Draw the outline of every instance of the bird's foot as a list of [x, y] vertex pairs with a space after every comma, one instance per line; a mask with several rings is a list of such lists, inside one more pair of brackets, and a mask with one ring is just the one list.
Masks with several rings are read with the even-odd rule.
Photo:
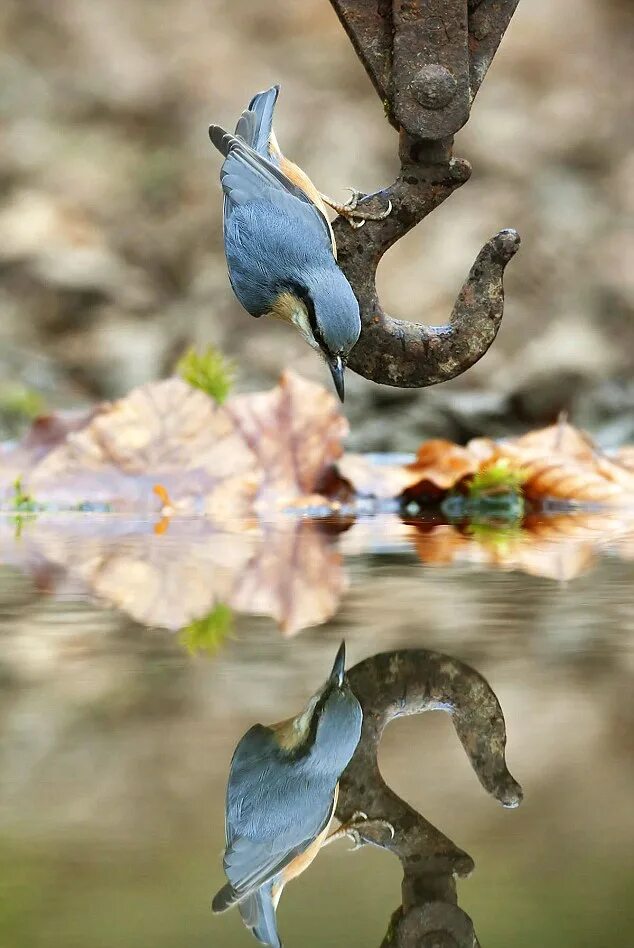
[[343, 824], [325, 840], [324, 846], [345, 837], [355, 843], [350, 851], [353, 852], [367, 844], [383, 845], [393, 839], [395, 834], [394, 828], [389, 822], [379, 819], [369, 819], [366, 813], [359, 811], [354, 813], [350, 820]]
[[376, 212], [365, 209], [359, 206], [361, 199], [367, 196], [353, 188], [346, 188], [351, 194], [351, 198], [344, 204], [337, 202], [323, 194], [321, 196], [323, 201], [340, 215], [345, 218], [353, 229], [359, 229], [365, 224], [366, 220], [377, 221], [385, 219], [392, 212], [392, 203], [388, 199], [388, 205], [386, 209]]

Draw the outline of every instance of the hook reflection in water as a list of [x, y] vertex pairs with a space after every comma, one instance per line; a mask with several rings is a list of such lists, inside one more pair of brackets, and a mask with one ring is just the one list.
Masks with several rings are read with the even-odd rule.
[[[402, 903], [392, 917], [382, 948], [443, 948], [474, 948], [478, 943], [472, 920], [458, 906], [456, 879], [468, 876], [474, 869], [474, 860], [401, 798], [384, 781], [378, 768], [378, 749], [384, 729], [394, 718], [440, 709], [450, 714], [457, 734], [480, 783], [489, 794], [506, 808], [518, 807], [524, 793], [505, 765], [506, 729], [502, 708], [488, 682], [473, 668], [448, 655], [422, 649], [387, 652], [373, 656], [352, 667], [344, 680], [335, 674], [342, 650], [329, 679], [294, 720], [266, 728], [256, 724], [240, 742], [232, 763], [227, 805], [235, 807], [236, 778], [262, 766], [262, 740], [269, 749], [275, 768], [288, 771], [280, 786], [300, 775], [305, 791], [293, 796], [276, 785], [270, 793], [270, 781], [242, 782], [245, 792], [239, 800], [245, 838], [228, 838], [229, 874], [237, 868], [233, 864], [253, 849], [255, 826], [265, 830], [266, 844], [258, 843], [265, 852], [288, 853], [285, 837], [307, 818], [312, 822], [310, 853], [303, 871], [328, 839], [328, 829], [333, 812], [343, 827], [335, 836], [346, 835], [352, 826], [354, 839], [386, 849], [398, 857], [403, 868]], [[269, 875], [247, 877], [261, 881], [249, 897], [256, 900], [254, 912], [240, 911], [247, 924], [264, 943], [279, 948], [274, 912], [281, 889], [275, 880], [284, 869], [269, 859]], [[316, 815], [311, 796], [312, 782], [320, 783], [327, 771], [332, 785], [324, 812]], [[341, 714], [335, 707], [342, 686], [341, 707]], [[284, 809], [283, 821], [271, 803]]]

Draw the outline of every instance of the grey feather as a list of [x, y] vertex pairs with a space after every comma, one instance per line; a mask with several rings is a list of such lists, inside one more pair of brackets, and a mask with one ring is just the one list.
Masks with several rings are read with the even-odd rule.
[[242, 114], [236, 126], [235, 135], [242, 137], [247, 144], [257, 152], [266, 157], [272, 158], [269, 148], [269, 141], [272, 131], [273, 117], [275, 106], [279, 92], [279, 85], [275, 85], [266, 91], [258, 93], [253, 97], [247, 109]]
[[281, 948], [281, 942], [278, 934], [275, 910], [272, 900], [271, 886], [269, 883], [240, 903], [239, 910], [245, 925], [250, 929], [257, 940], [271, 948]]
[[231, 767], [227, 792], [225, 872], [239, 900], [275, 877], [314, 841], [330, 820], [337, 779], [336, 775], [308, 772], [305, 766], [282, 753], [271, 730], [258, 725], [248, 732], [237, 747]]
[[286, 176], [269, 153], [268, 142], [278, 88], [273, 88], [256, 96], [237, 124], [238, 135], [232, 135], [219, 126], [212, 125], [209, 130], [210, 140], [226, 158], [220, 170], [224, 199], [224, 239], [230, 282], [239, 302], [252, 315], [258, 317], [271, 312], [280, 293], [289, 292], [308, 305], [314, 344], [319, 346], [328, 358], [339, 356], [345, 359], [360, 336], [361, 326], [358, 303], [350, 285], [333, 256], [331, 234], [327, 220], [306, 193]]

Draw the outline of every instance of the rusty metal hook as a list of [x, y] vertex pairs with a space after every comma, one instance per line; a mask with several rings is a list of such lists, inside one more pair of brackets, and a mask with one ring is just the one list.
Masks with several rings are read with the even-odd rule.
[[423, 945], [450, 945], [456, 948], [472, 948], [478, 944], [471, 919], [457, 906], [456, 878], [466, 878], [474, 869], [474, 860], [395, 793], [385, 782], [378, 767], [378, 750], [385, 727], [396, 718], [432, 710], [448, 711], [469, 761], [484, 789], [504, 807], [516, 808], [524, 798], [522, 788], [509, 772], [505, 758], [506, 728], [501, 706], [489, 683], [471, 667], [450, 656], [421, 648], [378, 654], [359, 663], [347, 672], [350, 684], [364, 711], [362, 734], [355, 755], [341, 779], [336, 816], [345, 825], [359, 809], [369, 816], [368, 828], [380, 821], [388, 821], [395, 832], [391, 839], [376, 840], [370, 828], [366, 835], [361, 824], [359, 828], [361, 839], [388, 850], [398, 857], [403, 868], [402, 905], [395, 913], [382, 948], [411, 948]]
[[452, 157], [453, 135], [469, 118], [470, 107], [519, 0], [406, 0], [330, 0], [383, 102], [389, 122], [400, 130], [401, 173], [392, 186], [361, 200], [371, 211], [381, 211], [391, 200], [392, 212], [385, 220], [367, 220], [361, 236], [340, 217], [333, 223], [340, 264], [361, 304], [362, 333], [347, 362], [353, 370], [371, 380], [398, 387], [425, 387], [460, 375], [483, 356], [495, 338], [503, 313], [503, 271], [519, 247], [520, 237], [513, 229], [502, 230], [483, 246], [458, 297], [448, 324], [435, 327], [395, 320], [384, 313], [376, 294], [375, 277], [378, 263], [387, 250], [468, 179], [472, 170], [466, 161]]

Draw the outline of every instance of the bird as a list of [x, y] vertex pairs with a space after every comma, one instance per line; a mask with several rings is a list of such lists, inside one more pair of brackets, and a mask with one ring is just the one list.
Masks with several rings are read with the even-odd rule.
[[[238, 743], [231, 763], [226, 798], [226, 846], [223, 863], [228, 881], [212, 900], [213, 913], [221, 913], [236, 905], [245, 924], [263, 945], [281, 948], [276, 919], [276, 910], [284, 886], [307, 869], [327, 840], [337, 803], [339, 779], [353, 756], [360, 738], [363, 716], [361, 707], [350, 687], [345, 672], [346, 650], [342, 642], [326, 683], [312, 696], [303, 710], [293, 718], [267, 727], [259, 724], [251, 728]], [[349, 832], [348, 827], [334, 833], [332, 838]]]
[[368, 219], [381, 219], [391, 212], [391, 203], [384, 212], [372, 213], [358, 209], [359, 192], [355, 191], [348, 205], [336, 203], [319, 192], [306, 173], [282, 154], [273, 129], [273, 116], [280, 89], [278, 84], [253, 97], [238, 121], [234, 135], [218, 125], [209, 126], [210, 140], [224, 157], [220, 175], [223, 194], [223, 223], [225, 252], [231, 286], [241, 305], [253, 316], [272, 315], [294, 326], [312, 348], [321, 352], [329, 368], [339, 399], [344, 402], [344, 371], [348, 357], [361, 332], [359, 305], [349, 282], [337, 263], [335, 238], [326, 207], [327, 203], [358, 228]]

